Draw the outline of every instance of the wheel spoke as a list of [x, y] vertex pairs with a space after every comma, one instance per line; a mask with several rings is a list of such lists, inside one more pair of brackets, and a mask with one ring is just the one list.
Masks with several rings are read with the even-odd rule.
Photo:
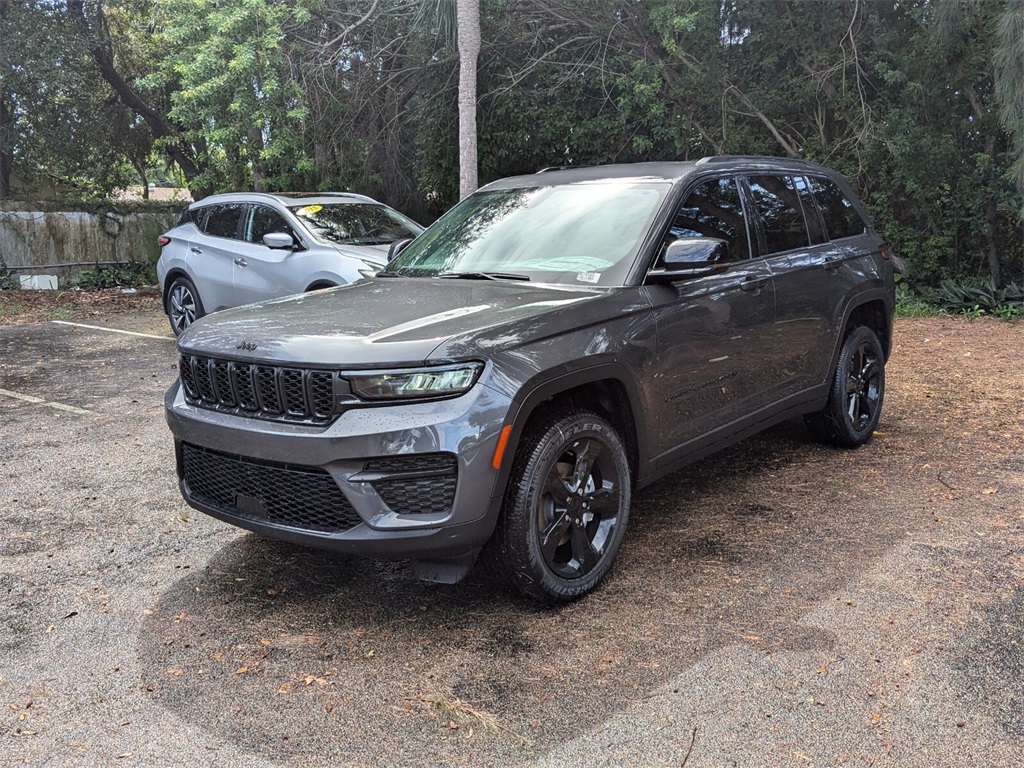
[[542, 553], [546, 562], [552, 567], [556, 566], [555, 554], [565, 535], [566, 529], [570, 527], [571, 523], [566, 512], [557, 512], [555, 518], [541, 533], [540, 541]]
[[606, 481], [603, 487], [598, 489], [587, 496], [586, 500], [589, 506], [589, 510], [602, 520], [612, 519], [618, 516], [620, 501], [620, 493], [618, 487]]
[[592, 471], [593, 466], [601, 450], [600, 444], [592, 440], [582, 440], [574, 446], [576, 460], [571, 485], [578, 491], [585, 488], [586, 482]]
[[570, 540], [574, 559], [578, 565], [578, 569], [581, 574], [587, 573], [597, 565], [602, 555], [595, 550], [584, 526], [573, 525], [570, 532]]
[[565, 505], [573, 495], [573, 491], [562, 477], [558, 471], [557, 466], [553, 466], [547, 477], [544, 488], [544, 493], [552, 498], [557, 506], [561, 507]]
[[866, 383], [870, 381], [877, 376], [880, 369], [877, 358], [868, 357], [864, 365], [861, 369], [859, 376], [861, 380]]

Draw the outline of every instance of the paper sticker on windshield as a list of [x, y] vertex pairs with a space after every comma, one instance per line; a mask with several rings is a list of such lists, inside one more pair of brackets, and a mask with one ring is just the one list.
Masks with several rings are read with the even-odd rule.
[[302, 216], [310, 216], [320, 211], [323, 207], [322, 205], [314, 204], [302, 208], [297, 211], [297, 215]]
[[578, 281], [592, 284], [597, 284], [601, 278], [601, 274], [596, 272], [579, 272], [576, 278]]

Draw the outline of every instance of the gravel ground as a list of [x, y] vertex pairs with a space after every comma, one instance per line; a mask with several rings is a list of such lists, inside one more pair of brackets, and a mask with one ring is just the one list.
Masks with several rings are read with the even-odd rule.
[[637, 493], [626, 542], [611, 579], [591, 597], [559, 610], [542, 609], [495, 591], [478, 575], [455, 587], [421, 584], [402, 564], [346, 559], [257, 538], [194, 512], [181, 501], [175, 482], [172, 442], [162, 416], [162, 394], [176, 376], [174, 346], [158, 308], [75, 321], [151, 335], [126, 335], [48, 321], [0, 327], [0, 765], [149, 766], [521, 765], [526, 766], [1020, 766], [1024, 749], [1024, 482], [1021, 449], [1024, 421], [1024, 325], [940, 318], [898, 321], [884, 418], [872, 444], [851, 453], [817, 446], [797, 422], [785, 424]]

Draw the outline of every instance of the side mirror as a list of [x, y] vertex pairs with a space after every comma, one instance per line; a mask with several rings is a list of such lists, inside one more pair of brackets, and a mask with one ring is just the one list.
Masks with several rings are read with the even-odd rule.
[[274, 249], [292, 249], [295, 245], [295, 241], [292, 235], [284, 232], [272, 232], [263, 236], [263, 244], [269, 248]]
[[730, 265], [727, 242], [721, 239], [705, 237], [690, 237], [676, 239], [667, 245], [662, 261], [664, 267], [650, 270], [648, 274], [648, 282], [670, 282], [690, 278], [708, 276], [725, 271]]
[[387, 259], [389, 262], [410, 244], [414, 238], [402, 238], [392, 242], [389, 248]]

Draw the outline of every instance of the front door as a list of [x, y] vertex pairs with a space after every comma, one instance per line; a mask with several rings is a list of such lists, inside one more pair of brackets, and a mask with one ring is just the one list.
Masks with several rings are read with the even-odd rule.
[[657, 324], [661, 451], [663, 460], [673, 460], [675, 451], [765, 404], [763, 366], [765, 339], [772, 334], [774, 319], [774, 282], [768, 265], [761, 258], [753, 258], [751, 239], [737, 180], [730, 177], [701, 182], [684, 200], [670, 230], [669, 238], [700, 236], [720, 238], [728, 244], [731, 267], [722, 274], [680, 282], [670, 286], [653, 286], [650, 292]]

